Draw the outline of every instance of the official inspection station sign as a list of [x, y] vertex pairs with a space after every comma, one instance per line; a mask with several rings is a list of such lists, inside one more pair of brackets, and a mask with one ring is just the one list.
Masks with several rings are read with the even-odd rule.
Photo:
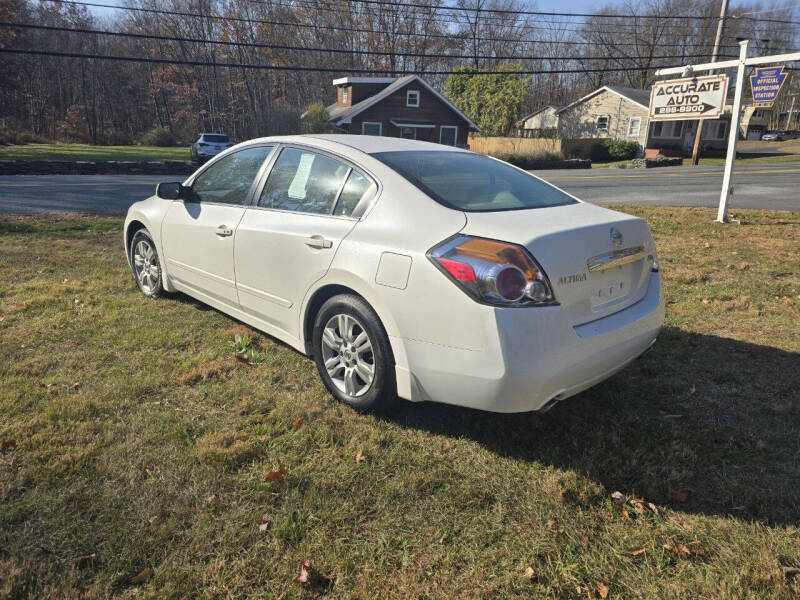
[[750, 79], [753, 98], [753, 104], [755, 108], [771, 108], [781, 88], [787, 77], [787, 73], [784, 66], [780, 66], [762, 67], [756, 68]]
[[656, 82], [652, 87], [650, 103], [650, 119], [654, 121], [665, 120], [702, 119], [710, 119], [717, 118], [723, 114], [728, 86], [728, 77], [723, 74], [713, 75]]

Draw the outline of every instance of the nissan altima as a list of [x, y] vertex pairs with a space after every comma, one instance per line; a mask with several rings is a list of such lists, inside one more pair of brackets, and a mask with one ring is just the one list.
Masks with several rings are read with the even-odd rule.
[[528, 173], [496, 159], [447, 146], [397, 138], [350, 135], [312, 135], [255, 139], [227, 149], [181, 183], [159, 183], [154, 196], [130, 206], [124, 227], [125, 250], [138, 287], [145, 296], [157, 297], [166, 292], [180, 291], [282, 341], [312, 358], [331, 395], [359, 410], [379, 409], [398, 397], [413, 401], [435, 401], [499, 412], [541, 410], [605, 380], [652, 346], [662, 325], [664, 309], [656, 250], [650, 231], [642, 219], [586, 203]]

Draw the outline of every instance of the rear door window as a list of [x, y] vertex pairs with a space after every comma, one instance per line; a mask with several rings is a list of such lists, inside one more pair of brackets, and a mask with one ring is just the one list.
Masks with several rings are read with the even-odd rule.
[[348, 165], [322, 154], [294, 148], [283, 148], [271, 170], [258, 202], [258, 207], [316, 214], [331, 214], [336, 200], [350, 170]]

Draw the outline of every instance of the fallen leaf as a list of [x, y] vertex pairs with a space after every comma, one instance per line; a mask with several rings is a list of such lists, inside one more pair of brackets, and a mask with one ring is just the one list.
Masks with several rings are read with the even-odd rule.
[[134, 584], [139, 584], [143, 583], [147, 581], [155, 575], [153, 569], [148, 567], [143, 570], [129, 580], [129, 583]]
[[710, 300], [706, 298], [704, 298], [701, 300], [702, 304], [706, 305], [710, 304]]
[[794, 567], [788, 567], [782, 566], [781, 569], [786, 577], [789, 578], [796, 577], [800, 576], [800, 568]]
[[357, 464], [366, 460], [366, 458], [363, 453], [363, 447], [361, 446], [360, 445], [355, 456], [355, 460]]
[[288, 471], [286, 467], [281, 463], [278, 469], [269, 471], [266, 476], [266, 481], [271, 482], [275, 482], [280, 480], [286, 475]]
[[528, 579], [532, 579], [533, 578], [535, 573], [533, 568], [529, 566], [528, 566], [525, 570], [523, 574], [524, 577]]
[[687, 502], [689, 494], [688, 490], [682, 488], [678, 488], [674, 487], [670, 484], [668, 484], [667, 494], [669, 499], [676, 502], [681, 503]]
[[659, 510], [656, 505], [651, 502], [648, 502], [647, 505], [650, 510], [657, 515], [660, 514]]
[[295, 577], [293, 581], [294, 583], [303, 584], [308, 582], [310, 563], [307, 559], [301, 562], [301, 570], [299, 575]]
[[689, 390], [690, 395], [692, 395], [696, 393], [696, 386], [694, 385], [692, 385]]
[[270, 528], [271, 524], [271, 520], [269, 519], [267, 514], [263, 514], [258, 521], [258, 527], [261, 532], [266, 532]]
[[627, 550], [628, 553], [634, 556], [637, 556], [644, 553], [645, 551], [644, 547], [638, 546], [640, 547], [634, 547]]
[[17, 442], [13, 439], [3, 439], [0, 443], [0, 451], [4, 451], [8, 449], [12, 449], [16, 448], [17, 444]]
[[235, 360], [239, 362], [247, 365], [251, 364], [249, 360], [243, 355], [239, 353], [235, 353], [234, 356]]
[[162, 524], [166, 522], [169, 518], [169, 513], [163, 509], [159, 514], [150, 518], [149, 521], [152, 524]]
[[664, 549], [678, 557], [685, 559], [689, 557], [692, 553], [690, 549], [684, 544], [679, 543], [677, 544], [664, 544]]
[[609, 591], [609, 585], [602, 581], [596, 581], [596, 587], [598, 595], [603, 599], [607, 598]]
[[72, 567], [76, 569], [82, 569], [88, 566], [93, 559], [96, 558], [96, 553], [91, 553], [93, 554], [81, 556], [76, 558], [71, 561]]
[[294, 421], [292, 425], [293, 430], [295, 430], [299, 429], [302, 425], [304, 421], [304, 417], [300, 417]]
[[614, 491], [611, 495], [612, 500], [617, 503], [623, 503], [625, 502], [627, 497], [622, 493], [618, 491]]

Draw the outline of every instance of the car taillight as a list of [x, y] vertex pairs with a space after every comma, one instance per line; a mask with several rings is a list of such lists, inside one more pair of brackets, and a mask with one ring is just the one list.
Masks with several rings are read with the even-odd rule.
[[556, 304], [552, 288], [546, 275], [534, 258], [522, 247], [514, 244], [493, 240], [462, 235], [458, 235], [432, 248], [428, 254], [429, 259], [465, 291], [480, 302], [501, 306], [519, 307]]

